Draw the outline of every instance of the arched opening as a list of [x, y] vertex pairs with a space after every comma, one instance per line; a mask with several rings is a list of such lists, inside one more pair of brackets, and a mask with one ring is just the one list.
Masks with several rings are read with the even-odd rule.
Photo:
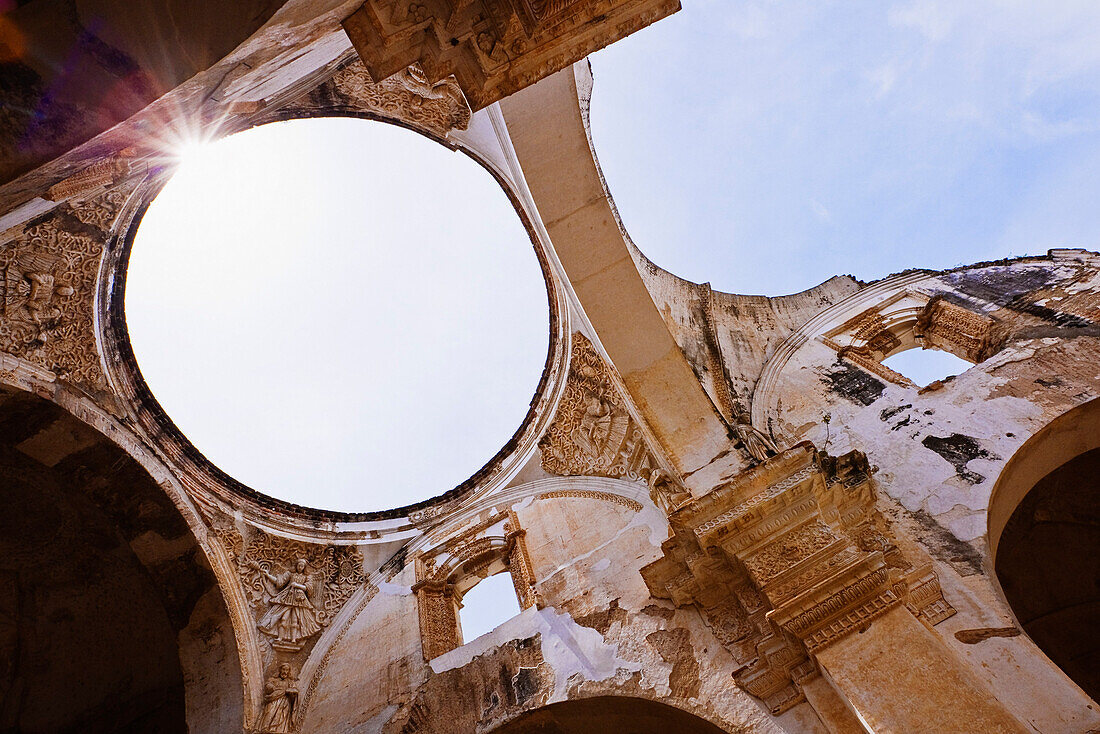
[[1100, 400], [1093, 400], [1065, 413], [1040, 430], [1019, 449], [1006, 466], [993, 491], [989, 512], [989, 539], [995, 574], [1010, 607], [1023, 629], [1046, 655], [1093, 699], [1100, 699]]
[[614, 732], [618, 734], [667, 734], [672, 731], [681, 734], [723, 734], [723, 730], [707, 721], [675, 707], [645, 699], [606, 696], [555, 703], [526, 714], [495, 730], [493, 734], [592, 734], [596, 732]]
[[0, 732], [212, 732], [240, 728], [242, 707], [241, 679], [231, 624], [211, 571], [179, 512], [149, 474], [118, 447], [53, 404], [28, 393], [0, 387], [0, 494], [6, 507], [0, 518]]
[[999, 582], [1015, 615], [1033, 641], [1093, 699], [1100, 700], [1100, 449], [1093, 449], [1077, 456], [1043, 477], [1027, 494], [1011, 516], [1000, 539], [995, 563]]
[[491, 631], [521, 612], [519, 601], [512, 576], [504, 570], [480, 581], [461, 596], [459, 619], [462, 643], [467, 643]]
[[936, 349], [924, 349], [912, 348], [897, 352], [882, 360], [882, 364], [907, 378], [919, 386], [926, 386], [936, 381], [960, 374], [971, 367], [971, 363], [949, 352]]

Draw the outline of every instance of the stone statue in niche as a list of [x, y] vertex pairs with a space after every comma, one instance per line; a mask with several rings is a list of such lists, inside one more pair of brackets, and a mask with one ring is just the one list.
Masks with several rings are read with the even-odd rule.
[[685, 488], [674, 483], [670, 477], [659, 468], [655, 468], [649, 473], [648, 482], [650, 496], [654, 503], [668, 515], [692, 499], [692, 495]]
[[260, 631], [274, 638], [272, 645], [276, 649], [289, 652], [296, 652], [302, 648], [303, 642], [321, 630], [317, 610], [323, 591], [323, 584], [319, 574], [309, 573], [307, 560], [299, 557], [292, 571], [277, 576], [253, 561], [253, 567], [262, 574], [267, 592], [270, 596], [269, 608], [260, 621], [258, 627]]
[[773, 441], [759, 430], [752, 426], [747, 416], [739, 414], [734, 425], [734, 430], [737, 438], [748, 455], [757, 462], [762, 462], [780, 453]]
[[287, 734], [292, 731], [292, 720], [298, 697], [298, 679], [293, 675], [291, 665], [285, 662], [280, 664], [277, 673], [267, 679], [264, 690], [262, 714], [258, 730], [264, 734]]

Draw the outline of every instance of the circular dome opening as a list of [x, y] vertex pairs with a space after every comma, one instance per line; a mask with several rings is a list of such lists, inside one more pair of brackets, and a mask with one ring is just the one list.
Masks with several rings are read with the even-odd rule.
[[166, 413], [204, 456], [237, 480], [273, 497], [300, 505], [347, 512], [382, 510], [429, 499], [463, 482], [494, 456], [523, 422], [546, 360], [549, 316], [545, 281], [529, 238], [510, 201], [492, 176], [470, 159], [404, 128], [354, 118], [285, 121], [256, 128], [188, 152], [177, 172], [149, 206], [136, 233], [127, 272], [125, 302], [128, 333], [144, 379]]

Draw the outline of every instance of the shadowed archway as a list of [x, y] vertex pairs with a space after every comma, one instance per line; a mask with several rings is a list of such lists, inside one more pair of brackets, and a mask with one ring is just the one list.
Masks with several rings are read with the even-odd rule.
[[1046, 655], [1094, 700], [1100, 698], [1100, 399], [1094, 399], [1062, 414], [1034, 434], [1007, 463], [993, 491], [989, 507], [989, 544], [995, 575], [1008, 603], [1023, 629]]
[[8, 387], [0, 388], [0, 493], [6, 510], [0, 514], [0, 732], [176, 732], [223, 731], [227, 725], [240, 726], [242, 694], [234, 635], [214, 577], [185, 520], [153, 478], [122, 449], [51, 402]]
[[1093, 449], [1074, 458], [1048, 474], [1026, 495], [1009, 520], [1001, 537], [996, 558], [997, 576], [1010, 606], [1026, 632], [1054, 663], [1095, 700], [1100, 699], [1100, 449]]

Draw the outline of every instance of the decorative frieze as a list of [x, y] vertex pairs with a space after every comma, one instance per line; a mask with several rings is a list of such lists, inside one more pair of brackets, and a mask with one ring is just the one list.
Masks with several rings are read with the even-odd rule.
[[424, 129], [441, 137], [454, 129], [465, 130], [469, 124], [471, 111], [461, 90], [452, 76], [430, 83], [420, 67], [414, 64], [380, 81], [375, 81], [361, 62], [355, 61], [337, 73], [332, 80], [335, 90], [357, 108]]
[[344, 27], [371, 77], [385, 79], [414, 64], [420, 64], [428, 83], [435, 83], [453, 75], [476, 111], [553, 73], [679, 9], [679, 0], [368, 0], [344, 22]]
[[641, 570], [652, 595], [670, 599], [679, 606], [695, 604], [714, 634], [741, 664], [734, 677], [740, 686], [763, 700], [776, 715], [802, 700], [801, 683], [816, 674], [814, 653], [870, 623], [877, 616], [902, 604], [933, 624], [954, 613], [943, 597], [929, 564], [915, 571], [884, 531], [885, 521], [876, 511], [874, 485], [866, 457], [856, 452], [833, 458], [803, 443], [749, 470], [670, 514], [671, 538], [662, 545], [664, 557]]

